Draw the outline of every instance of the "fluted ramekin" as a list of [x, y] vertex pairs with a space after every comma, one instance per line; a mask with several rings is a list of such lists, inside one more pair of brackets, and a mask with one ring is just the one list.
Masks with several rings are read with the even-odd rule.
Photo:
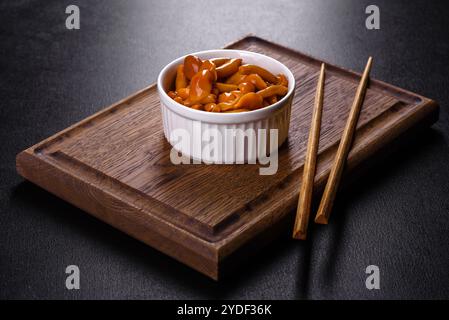
[[[192, 53], [202, 59], [208, 59], [222, 57], [241, 58], [245, 64], [254, 64], [262, 67], [275, 74], [283, 73], [288, 79], [288, 93], [275, 104], [253, 111], [238, 113], [214, 113], [191, 109], [176, 102], [168, 96], [167, 92], [172, 88], [176, 74], [176, 69], [178, 65], [183, 63], [184, 56], [173, 61], [163, 68], [158, 77], [157, 84], [161, 105], [164, 133], [165, 137], [174, 148], [185, 156], [210, 163], [240, 163], [243, 158], [245, 163], [256, 160], [252, 157], [254, 148], [258, 150], [260, 144], [266, 144], [265, 148], [273, 152], [276, 144], [270, 143], [270, 130], [277, 129], [278, 147], [284, 142], [288, 135], [292, 100], [294, 95], [295, 79], [291, 71], [282, 63], [270, 57], [257, 53], [239, 50], [210, 50]], [[212, 131], [223, 139], [218, 145], [219, 151], [215, 150], [209, 154], [205, 149], [209, 143], [205, 137]], [[230, 139], [226, 138], [228, 133], [240, 129], [242, 133], [252, 129], [256, 133], [256, 139], [249, 139], [244, 135], [237, 135]], [[244, 148], [236, 151], [236, 146]], [[181, 138], [185, 138], [182, 143]]]

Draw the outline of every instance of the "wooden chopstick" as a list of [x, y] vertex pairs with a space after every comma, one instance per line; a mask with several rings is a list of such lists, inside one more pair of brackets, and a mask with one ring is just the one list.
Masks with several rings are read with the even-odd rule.
[[316, 168], [316, 161], [318, 150], [322, 114], [325, 77], [325, 64], [322, 63], [316, 91], [314, 106], [311, 125], [308, 140], [306, 156], [304, 165], [302, 182], [298, 202], [296, 218], [292, 238], [306, 240], [307, 230], [311, 206], [314, 180]]
[[370, 71], [372, 63], [372, 57], [369, 57], [359, 85], [356, 92], [355, 98], [350, 111], [346, 125], [343, 132], [342, 136], [327, 183], [315, 218], [315, 222], [321, 224], [327, 224], [330, 215], [341, 178], [345, 163], [349, 153], [355, 132], [358, 119], [361, 109], [366, 91]]

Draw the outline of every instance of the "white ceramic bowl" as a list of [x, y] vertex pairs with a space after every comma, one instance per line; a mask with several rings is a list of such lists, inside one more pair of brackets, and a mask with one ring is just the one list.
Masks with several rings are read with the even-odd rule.
[[[175, 79], [177, 66], [183, 63], [184, 56], [173, 61], [163, 68], [158, 77], [157, 84], [161, 105], [164, 133], [166, 138], [177, 152], [181, 152], [184, 156], [209, 163], [243, 163], [251, 163], [255, 161], [254, 148], [258, 148], [259, 144], [271, 151], [275, 151], [287, 138], [289, 127], [291, 107], [295, 85], [295, 80], [293, 74], [285, 65], [274, 59], [264, 55], [252, 52], [239, 50], [210, 50], [192, 53], [202, 59], [208, 59], [220, 57], [241, 58], [244, 64], [254, 64], [262, 67], [275, 74], [283, 73], [288, 79], [288, 93], [276, 103], [267, 107], [247, 112], [237, 113], [214, 113], [191, 109], [176, 102], [168, 96], [167, 92], [172, 88]], [[237, 135], [231, 139], [228, 133], [240, 129], [242, 133], [248, 130], [254, 130], [256, 139], [248, 139], [248, 135]], [[278, 134], [278, 144], [269, 143], [271, 129], [276, 129]], [[219, 137], [219, 143], [212, 146], [215, 137]], [[211, 140], [207, 138], [212, 131], [215, 136]]]

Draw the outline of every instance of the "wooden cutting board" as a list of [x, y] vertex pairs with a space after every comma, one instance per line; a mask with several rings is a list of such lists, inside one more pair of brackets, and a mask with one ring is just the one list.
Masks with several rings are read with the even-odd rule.
[[[158, 96], [156, 86], [152, 85], [93, 115], [22, 152], [17, 157], [17, 171], [25, 178], [109, 224], [201, 272], [217, 280], [229, 267], [235, 266], [247, 252], [252, 252], [277, 235], [286, 226], [290, 228], [297, 201], [317, 78], [321, 61], [290, 49], [250, 36], [236, 42], [226, 47], [263, 53], [280, 61], [292, 70], [297, 82], [288, 139], [279, 152], [279, 171], [273, 176], [260, 176], [258, 165], [173, 165], [169, 159], [170, 146], [164, 137]], [[359, 122], [356, 137], [347, 165], [347, 173], [395, 138], [415, 125], [435, 122], [438, 117], [438, 105], [432, 100], [373, 79], [368, 89]], [[320, 191], [326, 180], [359, 80], [358, 74], [327, 63], [324, 105], [318, 163], [315, 184]]]

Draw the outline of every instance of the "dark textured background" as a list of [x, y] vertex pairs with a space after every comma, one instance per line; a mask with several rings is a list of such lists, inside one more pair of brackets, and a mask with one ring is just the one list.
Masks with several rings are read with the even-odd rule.
[[[449, 298], [449, 80], [449, 10], [437, 1], [187, 1], [22, 1], [11, 1], [0, 3], [0, 133], [1, 139], [0, 166], [0, 298], [233, 298], [237, 299], [256, 298], [332, 298]], [[392, 154], [376, 164], [340, 195], [329, 226], [313, 226], [308, 242], [277, 241], [234, 276], [217, 283], [112, 228], [19, 177], [15, 170], [15, 155], [23, 149], [155, 81], [158, 71], [172, 59], [189, 52], [220, 47], [248, 33], [252, 33], [351, 69], [362, 70], [368, 55], [375, 56], [372, 76], [438, 100], [441, 106], [440, 121], [431, 128], [409, 137], [391, 150]], [[364, 27], [366, 5], [375, 3], [381, 8], [381, 30], [369, 31]], [[65, 7], [70, 4], [78, 4], [81, 11], [81, 30], [71, 32], [65, 28]], [[65, 266], [75, 264], [81, 268], [81, 291], [65, 290]], [[381, 290], [368, 291], [365, 287], [365, 267], [370, 264], [379, 265], [381, 272]]]

